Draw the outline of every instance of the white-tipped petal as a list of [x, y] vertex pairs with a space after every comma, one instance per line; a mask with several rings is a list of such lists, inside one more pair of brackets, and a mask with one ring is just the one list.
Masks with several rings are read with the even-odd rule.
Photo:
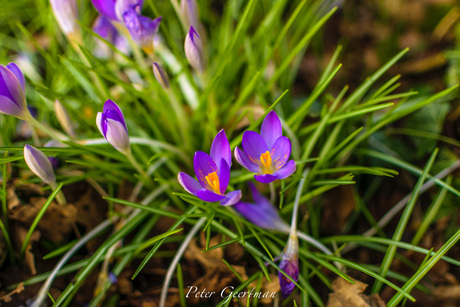
[[102, 125], [102, 112], [98, 112], [97, 114], [96, 121], [97, 126], [102, 135], [105, 137], [103, 132]]
[[105, 137], [107, 140], [113, 147], [122, 152], [126, 152], [130, 146], [129, 141], [129, 137], [126, 129], [121, 122], [114, 120], [110, 119], [106, 119], [107, 129]]
[[79, 26], [77, 22], [78, 16], [77, 4], [75, 0], [50, 0], [54, 15], [62, 31], [71, 39], [73, 39], [79, 42], [81, 38], [81, 31]]
[[24, 150], [24, 158], [31, 171], [39, 177], [44, 182], [51, 185], [55, 185], [56, 181], [54, 172], [51, 164], [47, 156], [42, 152], [38, 149], [30, 145], [25, 145]]

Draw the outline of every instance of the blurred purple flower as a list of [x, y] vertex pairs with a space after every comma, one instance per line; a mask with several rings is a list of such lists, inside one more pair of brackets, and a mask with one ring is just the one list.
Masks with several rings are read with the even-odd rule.
[[130, 145], [128, 131], [123, 114], [121, 110], [116, 103], [109, 99], [105, 102], [102, 114], [100, 111], [97, 115], [96, 122], [99, 129], [101, 133], [108, 142], [115, 148], [121, 152], [125, 154], [130, 150]]
[[288, 160], [291, 152], [291, 143], [288, 137], [282, 136], [282, 129], [280, 120], [275, 112], [271, 111], [267, 115], [262, 124], [260, 135], [253, 131], [245, 131], [243, 135], [242, 144], [243, 151], [236, 147], [234, 153], [236, 160], [245, 168], [252, 172], [257, 173], [254, 177], [258, 182], [269, 183], [277, 179], [283, 179], [288, 177], [294, 173], [296, 169], [296, 165], [294, 160]]
[[[281, 257], [281, 261], [279, 267], [287, 274], [296, 282], [298, 281], [299, 273], [298, 250], [298, 239], [296, 235], [290, 235], [286, 246]], [[287, 297], [292, 293], [296, 286], [293, 282], [280, 272], [279, 273], [279, 281], [283, 299]]]
[[224, 130], [221, 130], [216, 136], [212, 143], [210, 155], [198, 150], [194, 156], [194, 168], [198, 181], [194, 179], [189, 175], [182, 172], [178, 173], [178, 180], [182, 187], [188, 192], [207, 202], [215, 202], [220, 201], [220, 205], [233, 205], [241, 199], [241, 191], [239, 190], [230, 192], [225, 194], [230, 178], [231, 154], [230, 146]]
[[25, 78], [20, 68], [15, 63], [11, 63], [6, 66], [0, 65], [0, 113], [14, 116], [24, 120], [31, 115], [30, 114], [25, 101]]
[[261, 194], [259, 192], [253, 183], [249, 181], [249, 185], [251, 190], [254, 203], [249, 203], [240, 201], [232, 207], [249, 221], [258, 226], [265, 229], [282, 231], [286, 232], [289, 231], [289, 225], [281, 219], [276, 209], [270, 202], [270, 201]]
[[[107, 17], [101, 14], [96, 20], [93, 27], [93, 31], [116, 47], [121, 53], [125, 54], [129, 54], [129, 45], [125, 37], [119, 33], [117, 29]], [[95, 50], [95, 55], [100, 58], [109, 58], [112, 52], [108, 45], [98, 38], [97, 38]]]
[[187, 34], [185, 41], [184, 48], [187, 59], [193, 68], [198, 71], [201, 72], [204, 70], [205, 66], [203, 48], [202, 43], [200, 37], [196, 31], [193, 26], [190, 26], [190, 30]]
[[123, 19], [128, 30], [131, 36], [135, 42], [143, 48], [149, 53], [153, 51], [153, 39], [158, 30], [162, 17], [159, 17], [153, 20], [145, 16], [140, 15], [136, 12], [135, 7], [131, 6], [123, 15]]
[[193, 26], [197, 30], [199, 26], [199, 17], [198, 6], [196, 0], [181, 0], [181, 13], [186, 26], [187, 27]]

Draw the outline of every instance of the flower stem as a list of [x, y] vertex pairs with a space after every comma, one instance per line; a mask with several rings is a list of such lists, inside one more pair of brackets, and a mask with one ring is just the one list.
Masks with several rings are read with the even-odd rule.
[[47, 134], [52, 138], [58, 141], [68, 141], [69, 139], [67, 136], [57, 131], [52, 128], [45, 125], [40, 122], [32, 116], [28, 115], [25, 119], [26, 120], [32, 125], [36, 128]]
[[128, 159], [132, 165], [141, 176], [145, 182], [145, 183], [150, 185], [151, 181], [149, 176], [147, 174], [142, 168], [141, 166], [134, 157], [130, 148], [125, 154], [125, 155]]

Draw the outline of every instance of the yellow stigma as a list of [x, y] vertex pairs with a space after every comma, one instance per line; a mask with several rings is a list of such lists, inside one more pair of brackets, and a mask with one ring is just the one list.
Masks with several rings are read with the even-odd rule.
[[219, 178], [217, 174], [217, 172], [214, 172], [210, 173], [206, 176], [205, 177], [206, 181], [211, 189], [216, 193], [219, 194], [221, 194], [220, 189], [220, 185]]
[[262, 172], [268, 174], [266, 173], [270, 174], [273, 172], [272, 161], [271, 155], [269, 151], [264, 152], [266, 153], [261, 154], [260, 159], [260, 161], [262, 165]]

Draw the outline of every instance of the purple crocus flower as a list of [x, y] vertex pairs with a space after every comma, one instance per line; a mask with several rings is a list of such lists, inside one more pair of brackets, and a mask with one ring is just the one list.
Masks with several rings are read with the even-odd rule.
[[153, 20], [145, 16], [140, 15], [136, 12], [135, 7], [132, 7], [126, 11], [123, 15], [123, 19], [128, 30], [131, 36], [135, 42], [143, 48], [147, 53], [151, 53], [153, 50], [153, 39], [158, 30], [162, 17], [159, 17]]
[[200, 72], [204, 70], [205, 65], [204, 60], [204, 56], [202, 43], [200, 37], [196, 31], [193, 26], [190, 26], [190, 30], [187, 34], [185, 41], [184, 48], [186, 56], [189, 62], [194, 69]]
[[14, 116], [23, 119], [27, 119], [30, 115], [29, 111], [28, 111], [25, 99], [25, 78], [20, 68], [15, 63], [11, 63], [6, 66], [0, 65], [0, 113]]
[[108, 142], [115, 148], [121, 152], [125, 154], [130, 150], [130, 145], [128, 131], [123, 114], [121, 110], [116, 103], [109, 99], [105, 102], [102, 114], [100, 111], [97, 115], [96, 122], [99, 129], [101, 133]]
[[[298, 240], [297, 235], [293, 235], [291, 234], [289, 238], [286, 246], [281, 257], [281, 261], [279, 267], [287, 274], [296, 282], [298, 281], [299, 273], [298, 250]], [[294, 291], [296, 285], [289, 279], [283, 274], [279, 271], [279, 281], [283, 299], [287, 297]]]
[[215, 137], [212, 144], [210, 155], [201, 151], [197, 151], [194, 156], [194, 168], [198, 181], [181, 171], [178, 175], [178, 180], [182, 187], [188, 192], [207, 202], [215, 202], [220, 201], [220, 205], [233, 205], [241, 199], [241, 191], [239, 190], [230, 192], [225, 194], [230, 178], [231, 154], [230, 146], [224, 130], [222, 129]]
[[282, 136], [282, 129], [280, 120], [275, 112], [271, 111], [267, 115], [262, 124], [260, 135], [253, 131], [245, 131], [242, 140], [243, 153], [237, 146], [234, 152], [236, 160], [245, 168], [252, 172], [257, 173], [254, 177], [257, 181], [264, 183], [269, 183], [277, 179], [283, 179], [288, 177], [294, 173], [296, 169], [296, 165], [294, 160], [288, 160], [291, 152], [291, 143], [288, 137]]
[[260, 193], [252, 182], [248, 182], [251, 190], [254, 203], [249, 203], [240, 201], [233, 206], [233, 208], [249, 221], [258, 226], [265, 229], [282, 231], [287, 232], [289, 231], [289, 225], [281, 219], [275, 207], [271, 204], [269, 200]]

